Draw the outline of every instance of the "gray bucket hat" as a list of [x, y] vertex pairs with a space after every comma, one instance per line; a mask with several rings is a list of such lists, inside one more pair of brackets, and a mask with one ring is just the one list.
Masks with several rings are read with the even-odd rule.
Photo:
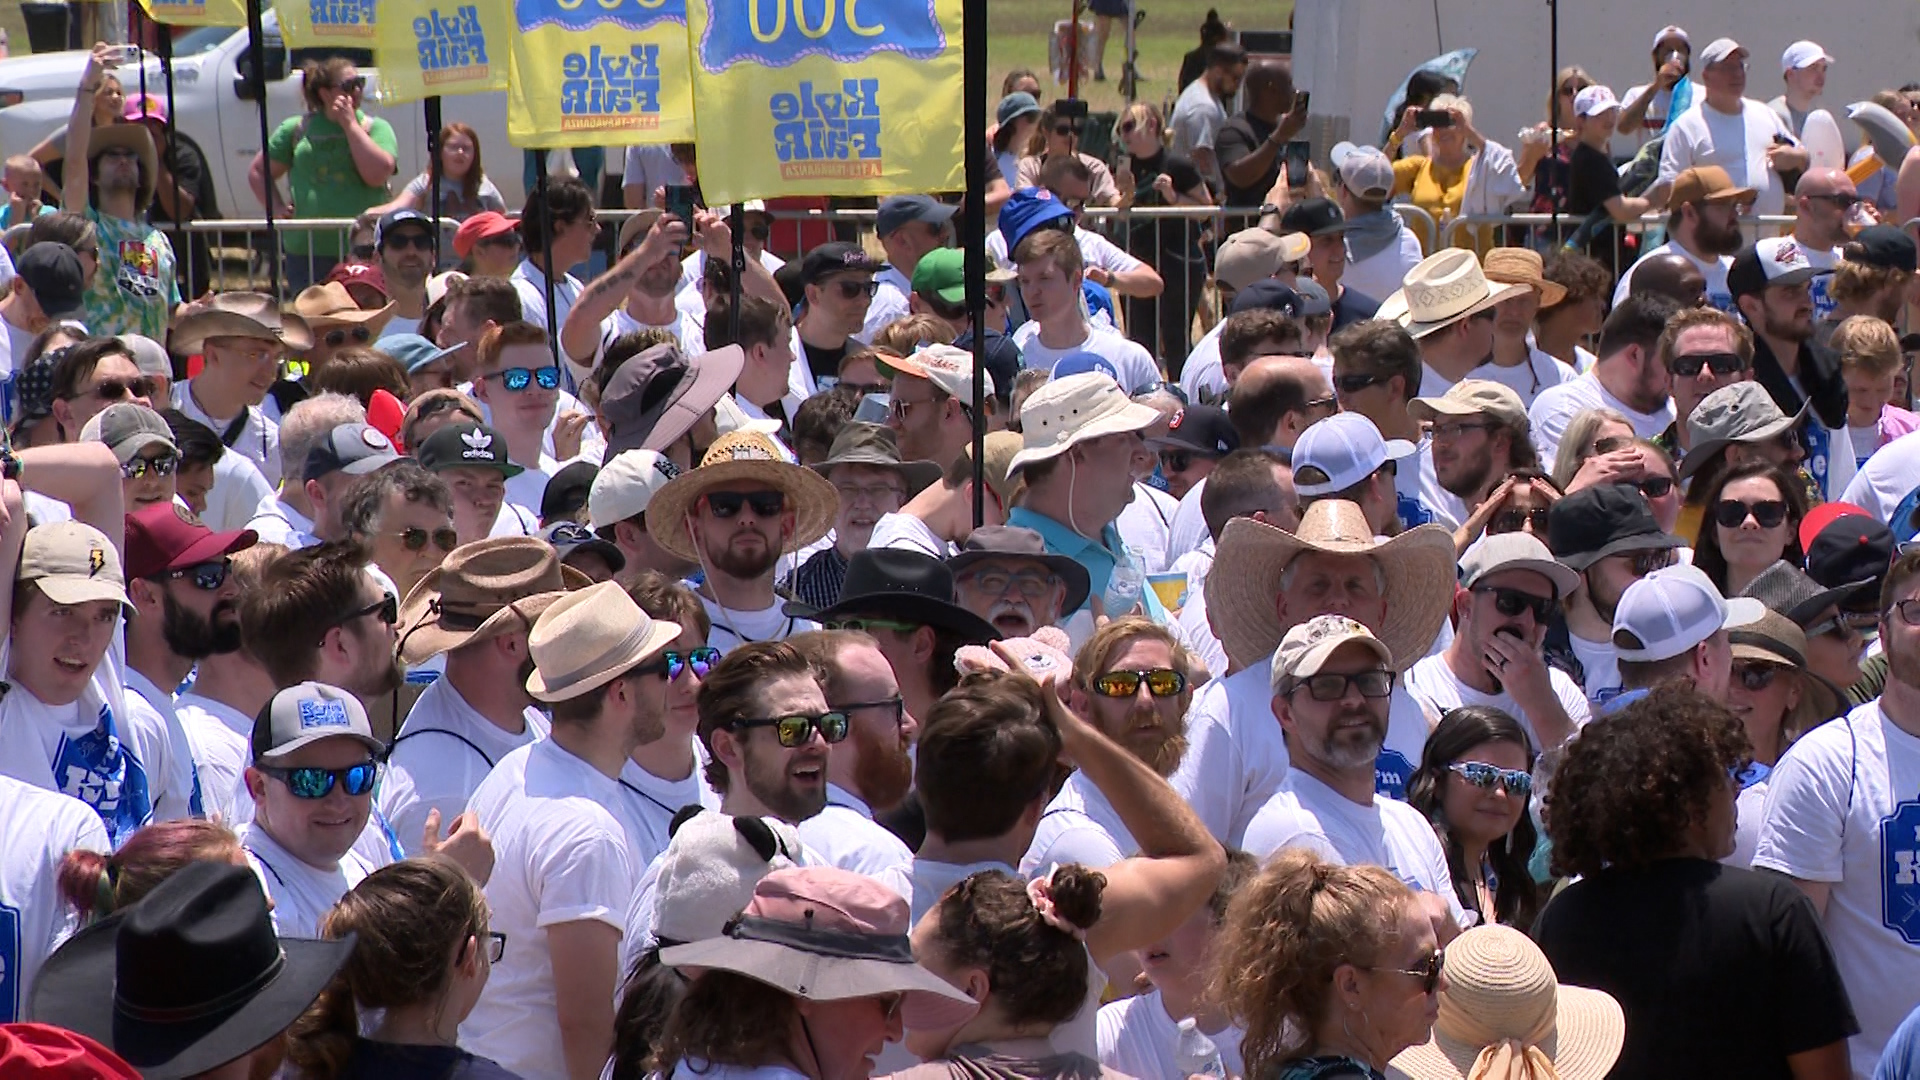
[[1807, 404], [1791, 417], [1784, 414], [1763, 385], [1749, 381], [1720, 387], [1700, 402], [1685, 420], [1691, 447], [1679, 466], [1679, 477], [1684, 480], [1701, 467], [1719, 450], [1732, 443], [1765, 443], [1797, 427], [1806, 416]]

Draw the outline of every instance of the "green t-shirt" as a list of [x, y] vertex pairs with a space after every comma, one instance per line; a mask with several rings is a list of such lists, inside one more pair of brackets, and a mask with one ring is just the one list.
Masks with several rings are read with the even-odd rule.
[[108, 216], [89, 206], [86, 212], [97, 233], [99, 252], [98, 267], [83, 298], [84, 322], [94, 335], [139, 334], [165, 343], [173, 310], [181, 303], [174, 252], [166, 236], [149, 223]]
[[[268, 160], [286, 165], [289, 190], [298, 218], [353, 218], [369, 208], [391, 198], [384, 184], [376, 186], [364, 183], [354, 163], [346, 135], [339, 125], [321, 113], [311, 113], [282, 122], [268, 141]], [[282, 251], [291, 254], [311, 254], [336, 257], [344, 253], [344, 230], [340, 232], [290, 231], [282, 236]], [[391, 124], [380, 118], [368, 119], [363, 112], [358, 115], [374, 144], [397, 157], [397, 144]]]

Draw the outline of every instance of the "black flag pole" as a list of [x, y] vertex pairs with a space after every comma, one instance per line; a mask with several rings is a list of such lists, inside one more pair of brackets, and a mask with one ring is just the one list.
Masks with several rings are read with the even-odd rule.
[[440, 266], [440, 253], [442, 204], [441, 185], [442, 173], [440, 135], [442, 128], [441, 99], [437, 94], [424, 98], [423, 112], [429, 161], [428, 172], [429, 180], [430, 214], [432, 221], [433, 249], [433, 269], [436, 273]]
[[[177, 169], [180, 156], [178, 149], [178, 132], [175, 119], [175, 99], [171, 28], [164, 24], [155, 24], [157, 50], [166, 96], [166, 114], [165, 125], [168, 147], [164, 162], [174, 187], [174, 205], [176, 212], [184, 209]], [[195, 273], [198, 263], [193, 256], [193, 237], [186, 229], [193, 217], [191, 210], [172, 214], [185, 251], [176, 253], [176, 260], [184, 256], [191, 300], [199, 295], [198, 290], [211, 291], [212, 281], [197, 281]]]
[[553, 219], [549, 205], [548, 176], [546, 165], [547, 150], [543, 148], [536, 151], [541, 157], [536, 179], [536, 189], [541, 225], [544, 291], [549, 347], [564, 372], [568, 366], [563, 362], [558, 341], [559, 329], [556, 316], [555, 283], [556, 269], [553, 264], [552, 233]]
[[963, 0], [964, 177], [964, 267], [973, 356], [973, 521], [976, 528], [984, 524], [986, 400], [985, 276], [986, 270], [985, 232], [986, 228], [985, 177], [987, 144], [980, 134], [986, 130], [987, 37], [986, 0]]
[[743, 284], [746, 267], [744, 212], [742, 204], [737, 202], [730, 205], [729, 222], [731, 234], [731, 300], [729, 318], [730, 339], [737, 345], [741, 329], [741, 304]]
[[269, 0], [248, 0], [247, 8], [250, 67], [250, 79], [256, 94], [258, 132], [264, 172], [265, 202], [265, 224], [267, 239], [271, 296], [279, 298], [282, 278], [280, 261], [281, 257], [274, 214], [274, 200], [275, 182], [267, 155], [270, 135], [267, 108], [267, 89], [264, 58], [264, 35], [262, 23], [262, 6]]

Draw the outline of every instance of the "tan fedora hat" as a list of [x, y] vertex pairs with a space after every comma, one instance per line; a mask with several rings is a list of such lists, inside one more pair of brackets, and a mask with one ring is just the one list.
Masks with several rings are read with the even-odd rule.
[[175, 321], [169, 340], [171, 351], [185, 356], [201, 352], [207, 339], [219, 337], [240, 337], [274, 341], [296, 350], [305, 350], [313, 344], [310, 329], [300, 315], [282, 312], [277, 301], [263, 292], [229, 292], [218, 294], [189, 306], [189, 311]]
[[360, 308], [344, 284], [334, 281], [304, 288], [294, 299], [294, 312], [311, 327], [329, 324], [366, 324], [377, 334], [394, 313], [394, 306], [391, 302], [382, 308], [369, 310]]
[[[615, 251], [616, 260], [627, 252], [630, 246], [642, 238], [664, 214], [663, 210], [656, 208], [636, 209], [622, 225], [619, 231]], [[687, 228], [691, 231], [694, 223], [686, 222]]]
[[1540, 303], [1543, 308], [1551, 308], [1566, 298], [1566, 287], [1544, 278], [1544, 263], [1540, 254], [1530, 249], [1514, 247], [1498, 247], [1488, 251], [1482, 261], [1484, 274], [1489, 281], [1510, 284], [1528, 285], [1540, 293]]
[[664, 549], [685, 560], [699, 560], [686, 526], [686, 516], [702, 495], [724, 484], [746, 481], [757, 482], [783, 493], [796, 517], [795, 532], [788, 545], [797, 550], [824, 536], [838, 513], [838, 493], [826, 479], [811, 470], [788, 461], [769, 435], [744, 429], [723, 435], [710, 445], [699, 466], [676, 477], [654, 494], [647, 507], [646, 522], [650, 537]]
[[1506, 299], [1521, 295], [1528, 286], [1515, 284], [1497, 284], [1489, 281], [1476, 255], [1469, 249], [1449, 248], [1426, 258], [1406, 274], [1401, 288], [1383, 301], [1374, 317], [1398, 323], [1416, 339], [1485, 310]]
[[1556, 1076], [1561, 1080], [1601, 1080], [1613, 1066], [1622, 1049], [1626, 1026], [1620, 1003], [1603, 991], [1559, 984], [1547, 957], [1525, 934], [1505, 926], [1482, 926], [1467, 930], [1446, 946], [1444, 960], [1445, 987], [1439, 992], [1438, 1017], [1428, 1042], [1402, 1051], [1390, 1064], [1413, 1080], [1463, 1080], [1470, 1076]]
[[682, 631], [678, 623], [650, 618], [629, 596], [618, 582], [606, 581], [562, 595], [544, 611], [529, 632], [529, 652], [536, 669], [526, 682], [529, 695], [545, 703], [567, 700], [600, 688], [672, 643]]
[[458, 547], [414, 586], [399, 609], [399, 657], [405, 664], [417, 666], [433, 656], [518, 629], [529, 629], [544, 611], [567, 592], [593, 584], [585, 574], [563, 565], [554, 547], [536, 537], [512, 536], [484, 539]]
[[1801, 627], [1779, 611], [1770, 609], [1759, 621], [1729, 630], [1733, 660], [1756, 660], [1786, 668], [1797, 674], [1804, 690], [1801, 706], [1792, 710], [1788, 718], [1791, 729], [1804, 731], [1814, 725], [1837, 716], [1844, 711], [1844, 695], [1829, 682], [1809, 669], [1806, 660], [1807, 644], [1805, 634]]
[[1344, 500], [1320, 499], [1308, 507], [1296, 532], [1290, 533], [1249, 518], [1234, 518], [1220, 537], [1215, 562], [1235, 572], [1208, 576], [1205, 592], [1209, 620], [1236, 667], [1252, 667], [1272, 657], [1288, 628], [1280, 622], [1276, 602], [1286, 566], [1302, 552], [1373, 556], [1385, 575], [1384, 595], [1390, 599], [1382, 626], [1371, 628], [1392, 651], [1397, 669], [1404, 670], [1427, 653], [1445, 620], [1455, 589], [1455, 550], [1451, 534], [1443, 525], [1422, 525], [1384, 541], [1377, 540], [1358, 505]]

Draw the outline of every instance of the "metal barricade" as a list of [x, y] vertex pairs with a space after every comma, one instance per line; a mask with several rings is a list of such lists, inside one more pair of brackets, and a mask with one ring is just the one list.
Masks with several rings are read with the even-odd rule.
[[[1545, 259], [1566, 247], [1582, 225], [1582, 217], [1528, 212], [1496, 215], [1471, 215], [1445, 221], [1442, 234], [1447, 246], [1474, 247], [1474, 230], [1493, 228], [1505, 246], [1526, 246], [1540, 252]], [[1578, 249], [1600, 262], [1618, 279], [1645, 251], [1665, 241], [1664, 230], [1668, 219], [1665, 214], [1651, 214], [1631, 223], [1619, 223], [1599, 231], [1597, 240]], [[1779, 235], [1791, 230], [1796, 219], [1789, 215], [1759, 215], [1740, 219], [1741, 231], [1748, 242], [1764, 236]]]

